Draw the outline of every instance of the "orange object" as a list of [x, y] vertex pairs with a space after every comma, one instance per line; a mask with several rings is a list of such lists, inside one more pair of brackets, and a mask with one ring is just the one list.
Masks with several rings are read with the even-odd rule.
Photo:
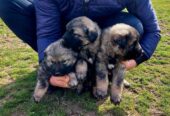
[[63, 76], [59, 76], [55, 77], [57, 76], [52, 76], [49, 81], [52, 86], [60, 87], [65, 88], [69, 88], [69, 85], [68, 84], [70, 79], [71, 78], [67, 75]]

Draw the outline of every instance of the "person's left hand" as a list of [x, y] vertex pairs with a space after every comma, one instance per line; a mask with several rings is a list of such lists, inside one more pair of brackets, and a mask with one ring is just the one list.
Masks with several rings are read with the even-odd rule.
[[137, 65], [136, 61], [133, 59], [125, 61], [122, 62], [123, 65], [124, 63], [126, 70], [129, 70], [135, 68]]
[[70, 88], [68, 82], [69, 84], [70, 77], [67, 75], [63, 76], [51, 76], [49, 81], [50, 85], [63, 88]]

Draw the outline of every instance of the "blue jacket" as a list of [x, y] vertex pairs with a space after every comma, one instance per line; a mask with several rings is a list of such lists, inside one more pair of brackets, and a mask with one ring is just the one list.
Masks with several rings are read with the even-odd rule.
[[[139, 19], [142, 23], [144, 28], [144, 34], [142, 39], [140, 43], [145, 53], [139, 60], [138, 63], [140, 63], [150, 58], [155, 50], [156, 47], [160, 39], [160, 29], [158, 25], [157, 18], [151, 4], [151, 0], [35, 0], [35, 4], [37, 21], [37, 39], [39, 58], [40, 62], [42, 60], [44, 56], [43, 52], [48, 45], [53, 42], [60, 38], [61, 38], [63, 31], [65, 27], [64, 26], [67, 22], [76, 17], [81, 16], [86, 14], [87, 16], [93, 20], [97, 22], [101, 20], [103, 19], [101, 18], [106, 18], [115, 14], [121, 11], [125, 8], [129, 11], [128, 12], [134, 15], [139, 18]], [[88, 8], [88, 12], [87, 14], [87, 10]]]

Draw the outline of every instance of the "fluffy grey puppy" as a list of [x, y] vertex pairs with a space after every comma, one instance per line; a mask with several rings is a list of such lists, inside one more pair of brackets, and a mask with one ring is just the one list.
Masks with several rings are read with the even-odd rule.
[[119, 104], [121, 100], [121, 96], [123, 88], [123, 84], [125, 69], [124, 65], [121, 63], [122, 61], [135, 58], [142, 54], [142, 49], [139, 43], [139, 39], [140, 37], [138, 32], [132, 27], [128, 25], [124, 24], [117, 24], [104, 30], [101, 37], [101, 41], [100, 51], [98, 52], [96, 64], [96, 86], [93, 92], [95, 96], [99, 99], [106, 97], [108, 91], [108, 87], [109, 83], [108, 74], [111, 73], [112, 75], [112, 82], [110, 91], [111, 95], [111, 101], [115, 104]]
[[[64, 37], [67, 44], [68, 42], [69, 44], [68, 46], [74, 50], [75, 51], [79, 53], [78, 56], [78, 60], [76, 64], [75, 70], [76, 72], [76, 76], [79, 82], [78, 86], [77, 87], [77, 92], [80, 93], [81, 93], [84, 86], [83, 85], [84, 81], [88, 82], [84, 84], [88, 84], [94, 79], [91, 79], [94, 74], [95, 74], [92, 70], [94, 66], [95, 65], [93, 65], [96, 59], [97, 52], [98, 52], [100, 47], [99, 47], [101, 42], [100, 39], [101, 34], [101, 30], [97, 24], [86, 17], [83, 17], [83, 20], [80, 18], [75, 19], [70, 22], [70, 25], [67, 25], [67, 28], [68, 32], [64, 35], [67, 36], [71, 34], [69, 32], [72, 32], [74, 37], [69, 37], [71, 38]], [[78, 50], [77, 48], [78, 46]], [[86, 78], [87, 77], [89, 78]]]
[[35, 101], [38, 103], [45, 94], [49, 86], [49, 81], [48, 83], [49, 78], [53, 75], [63, 75], [68, 74], [70, 77], [70, 81], [69, 83], [70, 87], [76, 87], [78, 83], [77, 79], [80, 80], [84, 80], [87, 75], [87, 70], [88, 70], [87, 66], [87, 62], [92, 62], [95, 56], [97, 50], [98, 42], [96, 42], [100, 35], [100, 30], [96, 23], [86, 17], [79, 17], [70, 21], [66, 26], [66, 31], [62, 38], [59, 40], [51, 44], [46, 48], [45, 52], [45, 56], [44, 60], [40, 63], [38, 70], [37, 82], [36, 85], [33, 96]]

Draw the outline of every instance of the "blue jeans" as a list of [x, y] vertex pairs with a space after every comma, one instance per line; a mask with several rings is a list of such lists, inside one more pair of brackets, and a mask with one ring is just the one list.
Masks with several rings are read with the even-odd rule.
[[[36, 22], [34, 4], [33, 0], [0, 0], [0, 16], [1, 18], [6, 24], [18, 37], [29, 45], [36, 51], [37, 51], [36, 26]], [[138, 18], [128, 13], [122, 12], [112, 17], [108, 17], [108, 18], [103, 20], [102, 22], [98, 22], [99, 26], [102, 28], [104, 28], [112, 25], [118, 23], [123, 23], [128, 24], [132, 26], [137, 29], [141, 36], [143, 33], [143, 27], [141, 22]], [[64, 24], [63, 26], [65, 26]]]

